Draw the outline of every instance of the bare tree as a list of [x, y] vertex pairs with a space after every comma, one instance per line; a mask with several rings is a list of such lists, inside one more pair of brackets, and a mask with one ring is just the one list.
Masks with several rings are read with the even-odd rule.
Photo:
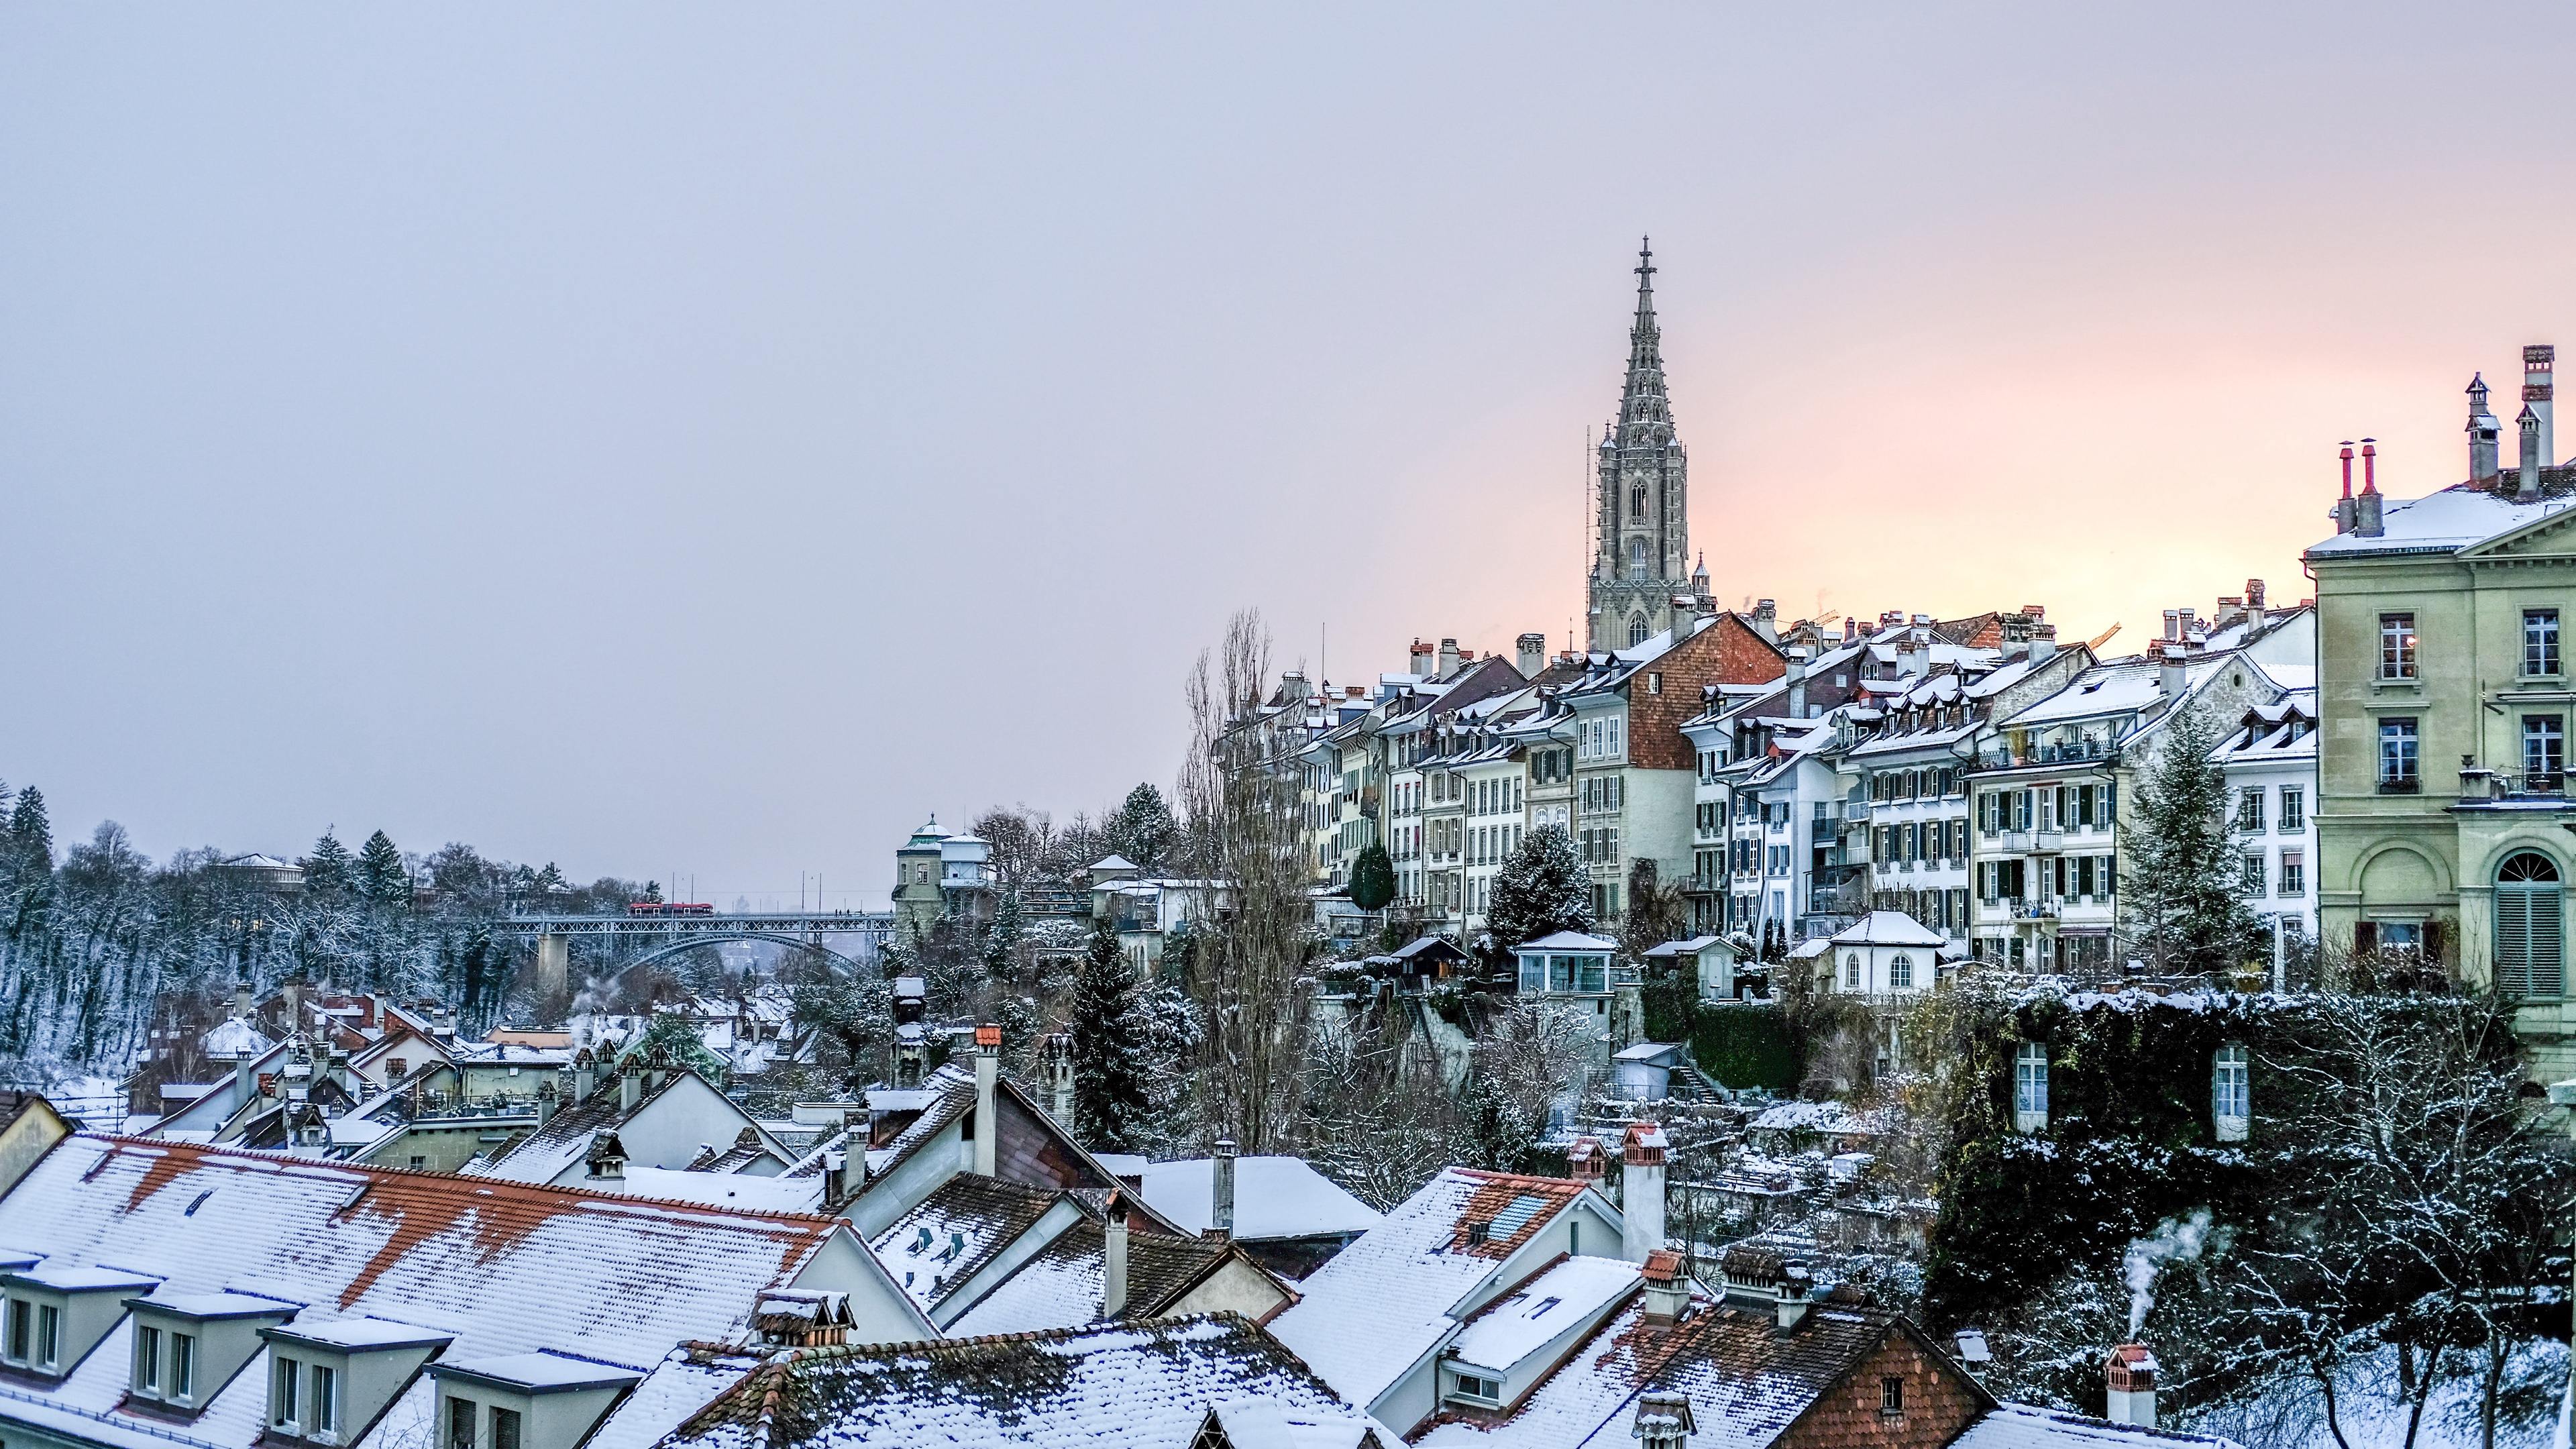
[[1265, 710], [1264, 692], [1270, 673], [1270, 639], [1257, 610], [1234, 614], [1215, 658], [1203, 652], [1186, 685], [1193, 735], [1178, 787], [1184, 815], [1182, 854], [1194, 874], [1213, 883], [1217, 919], [1204, 925], [1192, 965], [1195, 990], [1206, 1014], [1200, 1089], [1208, 1129], [1231, 1135], [1246, 1153], [1274, 1152], [1292, 1145], [1305, 1083], [1308, 989], [1304, 973], [1312, 933], [1311, 868], [1301, 827], [1300, 782], [1295, 753], [1305, 712], [1302, 698]]

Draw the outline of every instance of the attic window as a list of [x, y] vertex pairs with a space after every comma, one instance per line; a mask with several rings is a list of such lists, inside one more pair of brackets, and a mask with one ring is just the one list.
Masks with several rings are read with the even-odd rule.
[[191, 1217], [213, 1196], [213, 1190], [209, 1189], [198, 1194], [183, 1212], [183, 1216]]
[[1535, 1195], [1524, 1194], [1515, 1198], [1496, 1215], [1490, 1227], [1490, 1236], [1495, 1239], [1508, 1239], [1527, 1225], [1547, 1204], [1546, 1199]]

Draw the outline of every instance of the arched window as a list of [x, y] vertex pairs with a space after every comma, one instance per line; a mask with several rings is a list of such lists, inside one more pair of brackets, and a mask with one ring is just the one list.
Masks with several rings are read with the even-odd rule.
[[2537, 852], [2525, 851], [2508, 858], [2499, 869], [2494, 899], [2496, 954], [2496, 985], [2502, 990], [2528, 999], [2555, 999], [2564, 995], [2563, 939], [2563, 901], [2560, 873], [2555, 863]]
[[1634, 647], [1643, 644], [1649, 636], [1647, 622], [1643, 615], [1636, 615], [1630, 622], [1628, 633], [1628, 645]]
[[1855, 990], [1861, 988], [1863, 970], [1861, 958], [1857, 953], [1852, 953], [1847, 956], [1846, 964], [1846, 988]]
[[1644, 482], [1638, 482], [1632, 485], [1630, 497], [1630, 517], [1632, 521], [1645, 521], [1647, 514], [1647, 490]]
[[2017, 1049], [2014, 1062], [2014, 1110], [2016, 1131], [2037, 1132], [2045, 1129], [2048, 1123], [2049, 1064], [2046, 1049], [2038, 1043], [2026, 1043]]
[[1641, 537], [1631, 539], [1629, 551], [1629, 577], [1634, 578], [1647, 578], [1647, 542]]
[[1913, 969], [1910, 956], [1900, 953], [1892, 958], [1889, 969], [1889, 986], [1894, 989], [1911, 989]]
[[2250, 1124], [2250, 1094], [2248, 1054], [2241, 1044], [2228, 1044], [2218, 1049], [2213, 1060], [2212, 1095], [2212, 1118], [2218, 1140], [2228, 1142], [2245, 1141]]

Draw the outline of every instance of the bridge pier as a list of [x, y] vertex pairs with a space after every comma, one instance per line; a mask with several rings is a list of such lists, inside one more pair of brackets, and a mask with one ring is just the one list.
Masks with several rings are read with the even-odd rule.
[[536, 937], [536, 972], [535, 987], [538, 1000], [548, 1006], [564, 1000], [569, 996], [569, 936], [558, 932], [543, 932]]

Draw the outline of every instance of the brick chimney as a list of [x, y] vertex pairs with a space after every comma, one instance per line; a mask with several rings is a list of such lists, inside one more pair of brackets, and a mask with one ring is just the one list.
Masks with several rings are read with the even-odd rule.
[[1607, 1162], [1607, 1154], [1600, 1140], [1589, 1136], [1576, 1138], [1569, 1149], [1569, 1176], [1578, 1182], [1598, 1188], [1604, 1186]]
[[1418, 638], [1411, 643], [1409, 655], [1409, 672], [1416, 676], [1429, 676], [1437, 668], [1436, 647]]
[[1451, 637], [1443, 637], [1439, 643], [1437, 669], [1437, 677], [1445, 680], [1456, 672], [1461, 658], [1456, 639]]
[[1756, 604], [1751, 617], [1751, 627], [1766, 641], [1777, 643], [1778, 638], [1776, 601], [1771, 599], [1760, 599]]
[[976, 1126], [973, 1154], [973, 1169], [976, 1174], [989, 1177], [996, 1175], [998, 1122], [996, 1099], [1001, 1030], [998, 1024], [981, 1024], [974, 1029], [975, 1057], [974, 1061]]
[[1660, 1125], [1638, 1121], [1628, 1126], [1623, 1145], [1621, 1204], [1624, 1224], [1623, 1255], [1627, 1260], [1643, 1264], [1651, 1253], [1665, 1247], [1665, 1182], [1667, 1139]]
[[1125, 1190], [1121, 1189], [1113, 1192], [1108, 1202], [1104, 1227], [1104, 1274], [1101, 1318], [1108, 1319], [1120, 1318], [1127, 1306], [1129, 1283], [1129, 1211]]
[[1216, 1154], [1212, 1164], [1211, 1228], [1220, 1236], [1230, 1238], [1234, 1235], [1236, 1196], [1236, 1171], [1237, 1145], [1232, 1138], [1220, 1138], [1215, 1145]]
[[2106, 1365], [2108, 1404], [2106, 1417], [2113, 1422], [2153, 1428], [2157, 1423], [2156, 1382], [2157, 1364], [2150, 1350], [2140, 1343], [2121, 1344], [2113, 1350]]
[[1683, 1272], [1681, 1254], [1669, 1249], [1657, 1249], [1649, 1254], [1641, 1270], [1644, 1282], [1643, 1307], [1644, 1323], [1650, 1327], [1668, 1327], [1678, 1323], [1687, 1311], [1690, 1294], [1688, 1278]]

